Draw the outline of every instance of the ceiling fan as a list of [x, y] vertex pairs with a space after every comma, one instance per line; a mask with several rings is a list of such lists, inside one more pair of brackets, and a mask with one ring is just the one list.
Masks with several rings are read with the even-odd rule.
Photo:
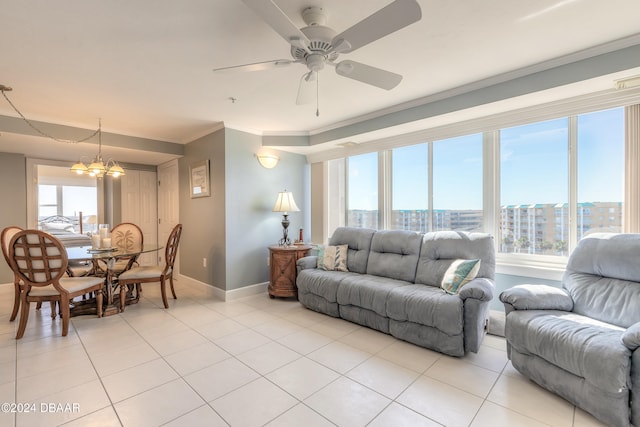
[[291, 55], [293, 59], [280, 59], [213, 69], [214, 72], [233, 71], [255, 71], [280, 67], [297, 63], [304, 64], [309, 70], [301, 77], [296, 104], [303, 104], [311, 101], [314, 81], [317, 89], [318, 73], [327, 65], [334, 67], [338, 75], [362, 82], [386, 90], [391, 90], [401, 82], [402, 75], [350, 60], [337, 61], [339, 56], [353, 51], [403, 28], [421, 19], [421, 10], [416, 0], [396, 0], [339, 34], [329, 27], [325, 26], [327, 19], [325, 11], [319, 7], [307, 7], [302, 12], [302, 17], [307, 26], [299, 30], [293, 23], [272, 0], [241, 0], [249, 7], [291, 45]]

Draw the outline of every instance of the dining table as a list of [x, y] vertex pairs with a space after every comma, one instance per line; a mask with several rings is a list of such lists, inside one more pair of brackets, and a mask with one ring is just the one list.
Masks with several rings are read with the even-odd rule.
[[[103, 316], [109, 316], [120, 312], [119, 293], [114, 291], [114, 287], [117, 286], [117, 281], [112, 280], [113, 274], [108, 274], [108, 270], [112, 269], [118, 259], [124, 259], [138, 256], [143, 253], [156, 252], [164, 247], [162, 245], [154, 244], [145, 244], [140, 248], [116, 248], [96, 249], [90, 246], [66, 247], [68, 261], [75, 264], [85, 262], [90, 267], [87, 275], [101, 275], [105, 276], [105, 288], [103, 298]], [[81, 301], [76, 301], [71, 309], [71, 315], [74, 316], [88, 314], [96, 314], [97, 310], [95, 299], [86, 299]], [[137, 302], [136, 298], [127, 299], [127, 304], [133, 304]], [[106, 267], [107, 271], [104, 271], [99, 264], [101, 260]]]

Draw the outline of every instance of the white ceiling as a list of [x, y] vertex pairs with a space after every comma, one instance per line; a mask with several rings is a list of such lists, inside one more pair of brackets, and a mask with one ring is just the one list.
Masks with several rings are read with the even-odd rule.
[[[373, 113], [494, 76], [631, 36], [640, 36], [640, 2], [636, 0], [551, 0], [525, 1], [501, 0], [419, 0], [423, 16], [421, 21], [351, 53], [340, 56], [404, 75], [402, 83], [390, 92], [336, 75], [332, 68], [321, 71], [319, 83], [319, 117], [315, 116], [316, 105], [295, 106], [298, 83], [306, 68], [299, 64], [261, 72], [213, 73], [212, 68], [290, 57], [289, 45], [240, 0], [61, 0], [5, 1], [0, 10], [0, 83], [14, 88], [7, 95], [29, 119], [95, 130], [99, 117], [106, 132], [186, 144], [222, 125], [259, 134], [313, 134]], [[327, 25], [340, 32], [388, 4], [391, 0], [273, 0], [298, 27], [305, 26], [299, 14], [307, 6], [320, 6], [330, 15]], [[35, 151], [38, 157], [75, 155], [86, 148], [86, 155], [95, 154], [95, 145], [64, 147], [52, 141], [43, 146], [41, 138], [23, 137], [15, 148], [13, 135], [0, 135], [0, 151]], [[155, 164], [166, 158], [107, 147], [119, 160]], [[611, 81], [601, 79], [591, 85], [581, 85], [580, 91], [602, 90], [598, 85], [612, 85]], [[0, 115], [17, 117], [5, 100], [0, 99]]]

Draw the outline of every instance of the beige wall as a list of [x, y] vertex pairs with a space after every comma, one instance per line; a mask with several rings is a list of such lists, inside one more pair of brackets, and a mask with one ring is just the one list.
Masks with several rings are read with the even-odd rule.
[[311, 196], [311, 242], [319, 244], [325, 244], [327, 237], [327, 227], [324, 208], [327, 196], [326, 191], [327, 189], [325, 184], [326, 180], [326, 171], [325, 162], [320, 162], [311, 164], [311, 182], [310, 186]]
[[[179, 160], [179, 182], [180, 222], [184, 225], [180, 244], [180, 273], [199, 281], [222, 289], [226, 289], [226, 264], [225, 241], [226, 237], [225, 222], [226, 218], [225, 207], [225, 130], [221, 129], [215, 132], [190, 143], [185, 146], [185, 156]], [[208, 159], [210, 163], [210, 182], [211, 188], [209, 197], [190, 198], [190, 190], [189, 169], [190, 165]], [[207, 258], [207, 267], [203, 267], [202, 258]]]
[[[26, 228], [26, 158], [21, 154], [0, 153], [0, 200], [2, 200], [2, 206], [0, 209], [0, 230], [8, 226], [14, 225]], [[13, 274], [8, 266], [3, 259], [0, 263], [0, 283], [8, 283], [13, 281]]]

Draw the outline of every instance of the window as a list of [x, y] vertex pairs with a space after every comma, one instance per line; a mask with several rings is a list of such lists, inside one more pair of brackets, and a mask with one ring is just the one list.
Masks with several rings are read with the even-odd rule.
[[480, 231], [483, 224], [483, 185], [482, 134], [475, 134], [433, 142], [433, 231], [443, 230]]
[[499, 252], [558, 255], [564, 255], [569, 238], [568, 203], [568, 119], [559, 119], [500, 130], [500, 200], [501, 210], [499, 244]]
[[[45, 218], [59, 214], [77, 222], [81, 213], [85, 222], [92, 215], [97, 215], [97, 180], [93, 177], [72, 174], [67, 167], [63, 167], [47, 165], [37, 165], [38, 181], [38, 209], [37, 216], [38, 222]], [[75, 231], [80, 232], [79, 224]]]
[[40, 219], [51, 216], [58, 215], [58, 200], [57, 185], [44, 185], [42, 184], [38, 186], [38, 204], [39, 202], [38, 216]]
[[378, 153], [370, 153], [362, 155], [354, 156], [348, 158], [348, 178], [347, 189], [348, 193], [347, 206], [348, 210], [347, 221], [348, 226], [377, 229], [379, 226], [378, 203]]
[[418, 144], [392, 150], [392, 209], [389, 229], [409, 230], [423, 232], [429, 231], [428, 186], [429, 179], [428, 175], [428, 144]]
[[[342, 210], [340, 214], [350, 226], [409, 230], [423, 232], [443, 230], [485, 231], [495, 235], [498, 260], [505, 269], [518, 274], [523, 267], [550, 266], [555, 271], [562, 267], [567, 257], [580, 239], [592, 232], [604, 231], [621, 232], [624, 221], [625, 159], [625, 108], [614, 108], [462, 136], [426, 142], [417, 142], [424, 136], [413, 135], [414, 144], [388, 149], [390, 142], [385, 140], [379, 152], [352, 156], [329, 162], [329, 201], [334, 199], [332, 182], [340, 182], [332, 173], [341, 173], [347, 182], [348, 215]], [[330, 166], [339, 160], [348, 166], [340, 168]]]
[[[577, 240], [592, 232], [622, 232], [622, 223], [624, 180], [624, 112], [622, 108], [618, 108], [577, 116]], [[609, 213], [605, 222], [604, 212]], [[596, 210], [601, 215], [596, 215]]]

